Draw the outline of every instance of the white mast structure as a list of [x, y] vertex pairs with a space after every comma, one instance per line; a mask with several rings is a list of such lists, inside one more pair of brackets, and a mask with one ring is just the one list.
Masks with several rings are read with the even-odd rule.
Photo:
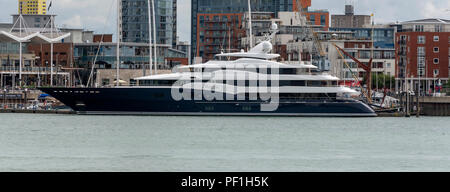
[[249, 49], [253, 48], [253, 42], [252, 27], [252, 16], [251, 7], [251, 3], [250, 1], [252, 0], [248, 0], [248, 4], [249, 20], [249, 39], [250, 45]]
[[[22, 84], [22, 62], [23, 58], [22, 47], [22, 41], [20, 41], [19, 44], [19, 56], [20, 54], [19, 63], [19, 85], [21, 88]], [[19, 18], [20, 25], [19, 23], [20, 27], [18, 28], [20, 28], [20, 32], [19, 33], [20, 37], [22, 37], [22, 19], [23, 21], [22, 12], [20, 15], [20, 20]]]
[[120, 33], [120, 29], [121, 21], [120, 23], [121, 16], [120, 11], [121, 13], [121, 8], [120, 4], [121, 0], [117, 0], [117, 37], [116, 60], [116, 86], [120, 86], [120, 71], [119, 73], [120, 67], [120, 40], [121, 42]]
[[153, 20], [153, 36], [154, 42], [153, 46], [154, 50], [153, 48], [154, 53], [153, 53], [155, 58], [154, 60], [155, 70], [155, 74], [158, 74], [158, 69], [157, 62], [158, 64], [157, 57], [157, 50], [156, 43], [157, 45], [156, 32], [156, 27], [155, 10], [155, 3], [154, 1], [156, 0], [152, 0], [152, 10], [153, 14], [152, 12]]
[[[149, 44], [149, 61], [150, 71], [150, 75], [153, 75], [153, 65], [152, 44], [151, 45], [152, 39], [152, 35], [151, 30], [152, 32], [151, 17], [151, 0], [148, 0], [148, 22], [149, 26], [148, 30]], [[144, 68], [144, 72], [145, 73], [145, 70]], [[146, 75], [144, 74], [144, 76]]]
[[[50, 66], [51, 71], [50, 74], [50, 86], [53, 86], [53, 52], [54, 46], [53, 41], [51, 41], [51, 49]], [[51, 38], [53, 39], [53, 34], [54, 24], [54, 20], [52, 14], [51, 16], [50, 21], [51, 27], [51, 31], [50, 29], [51, 34]]]

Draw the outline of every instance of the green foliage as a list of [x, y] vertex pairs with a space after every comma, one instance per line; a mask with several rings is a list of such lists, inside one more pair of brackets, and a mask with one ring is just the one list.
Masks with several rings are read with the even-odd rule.
[[[393, 76], [386, 75], [381, 73], [375, 74], [377, 73], [372, 73], [372, 89], [376, 89], [377, 87], [377, 81], [378, 83], [378, 87], [379, 89], [383, 89], [384, 87], [388, 88], [392, 86], [393, 88], [395, 85], [395, 77]], [[364, 77], [363, 81], [363, 85], [366, 85], [366, 77]]]
[[449, 79], [445, 85], [444, 84], [444, 88], [450, 88], [450, 77]]

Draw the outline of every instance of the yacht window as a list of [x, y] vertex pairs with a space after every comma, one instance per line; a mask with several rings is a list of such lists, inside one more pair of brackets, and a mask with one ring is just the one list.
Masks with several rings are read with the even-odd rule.
[[250, 106], [243, 106], [242, 109], [242, 111], [251, 111], [252, 109], [252, 107]]
[[291, 85], [291, 81], [280, 81], [279, 84], [281, 86], [290, 86]]
[[305, 86], [306, 85], [306, 81], [293, 81], [292, 84], [292, 86]]
[[172, 86], [176, 81], [177, 80], [139, 80], [139, 86]]
[[306, 85], [306, 81], [298, 80], [283, 80], [285, 81], [280, 81], [280, 86], [304, 86]]
[[205, 111], [214, 111], [214, 106], [205, 106]]
[[290, 68], [283, 68], [285, 69], [281, 69], [282, 74], [296, 74], [296, 69]]
[[280, 94], [280, 96], [281, 99], [321, 99], [319, 100], [328, 99], [335, 99], [337, 96], [337, 94], [335, 93], [298, 93], [284, 93]]
[[320, 87], [321, 85], [321, 81], [308, 81], [308, 86], [315, 87]]

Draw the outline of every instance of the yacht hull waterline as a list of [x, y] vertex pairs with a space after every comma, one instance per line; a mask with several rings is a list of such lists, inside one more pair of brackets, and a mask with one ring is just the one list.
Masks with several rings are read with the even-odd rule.
[[149, 88], [119, 87], [117, 88], [38, 88], [42, 91], [54, 97], [66, 105], [70, 107], [79, 114], [94, 115], [143, 115], [186, 116], [287, 116], [310, 117], [373, 117], [377, 116], [373, 109], [361, 102], [356, 100], [339, 99], [327, 100], [316, 100], [312, 99], [302, 100], [297, 100], [279, 99], [277, 110], [271, 111], [261, 111], [261, 104], [267, 103], [267, 101], [257, 100], [253, 101], [249, 100], [213, 101], [209, 101], [205, 99], [199, 100], [185, 100], [177, 101], [172, 98], [171, 93], [171, 88]]

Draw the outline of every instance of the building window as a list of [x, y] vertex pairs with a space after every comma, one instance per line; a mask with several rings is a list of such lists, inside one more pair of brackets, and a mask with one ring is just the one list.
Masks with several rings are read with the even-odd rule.
[[315, 24], [315, 15], [310, 15], [310, 20], [313, 25]]
[[425, 74], [425, 69], [423, 68], [419, 68], [418, 71], [419, 76], [423, 77]]
[[415, 25], [415, 27], [414, 27], [416, 32], [423, 32], [424, 30], [424, 26], [422, 25]]
[[418, 44], [425, 44], [425, 36], [418, 36]]
[[425, 57], [418, 57], [418, 67], [420, 68], [424, 68], [425, 66]]
[[439, 69], [435, 69], [434, 68], [433, 73], [435, 77], [439, 75]]
[[433, 39], [436, 43], [437, 42], [439, 41], [439, 36], [434, 36]]
[[321, 25], [324, 26], [326, 25], [326, 15], [321, 15]]
[[439, 47], [434, 47], [433, 51], [434, 49], [434, 53], [439, 53]]
[[420, 56], [425, 56], [425, 47], [418, 47], [417, 50], [417, 55]]
[[439, 58], [434, 58], [433, 61], [434, 64], [439, 64]]

